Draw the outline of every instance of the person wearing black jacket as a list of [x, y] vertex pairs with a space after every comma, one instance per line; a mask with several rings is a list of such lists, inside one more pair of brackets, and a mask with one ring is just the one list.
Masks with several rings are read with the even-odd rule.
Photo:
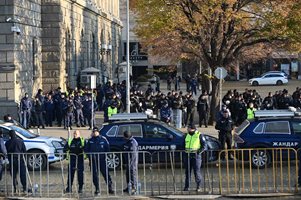
[[226, 111], [223, 111], [223, 116], [218, 120], [216, 124], [215, 129], [219, 130], [219, 140], [221, 144], [222, 149], [225, 149], [225, 144], [227, 144], [227, 149], [231, 149], [232, 145], [232, 136], [233, 122], [229, 115], [228, 111], [224, 110]]
[[82, 193], [83, 185], [84, 184], [83, 180], [84, 174], [83, 175], [84, 167], [84, 156], [85, 140], [84, 138], [80, 136], [80, 132], [81, 131], [78, 130], [74, 131], [74, 136], [73, 138], [69, 138], [64, 148], [64, 152], [67, 153], [67, 159], [69, 159], [68, 181], [67, 184], [66, 193], [68, 193], [72, 191], [72, 186], [74, 178], [75, 171], [77, 170], [78, 188], [78, 193]]
[[123, 134], [126, 141], [126, 142], [123, 147], [125, 152], [124, 157], [125, 157], [124, 160], [126, 164], [126, 180], [129, 186], [122, 191], [127, 192], [131, 194], [131, 195], [136, 194], [137, 190], [137, 186], [138, 178], [137, 180], [138, 164], [138, 144], [137, 142], [129, 131], [125, 131]]
[[68, 129], [69, 126], [72, 131], [72, 122], [74, 111], [74, 107], [73, 100], [70, 98], [69, 98], [64, 107], [65, 117], [65, 127], [63, 128]]
[[21, 183], [23, 187], [23, 192], [31, 192], [31, 190], [27, 188], [26, 169], [27, 171], [25, 164], [24, 153], [26, 153], [26, 148], [24, 143], [23, 140], [17, 138], [16, 134], [14, 130], [10, 130], [9, 133], [10, 138], [6, 143], [5, 145], [7, 150], [9, 162], [10, 162], [10, 172], [13, 180], [14, 192], [16, 192], [17, 186], [17, 175], [19, 171]]
[[197, 110], [199, 114], [199, 127], [202, 127], [202, 123], [204, 120], [204, 124], [207, 129], [208, 125], [208, 120], [209, 106], [207, 100], [205, 96], [201, 96], [198, 101], [197, 106]]
[[41, 126], [44, 130], [45, 126], [43, 116], [43, 114], [45, 110], [44, 111], [44, 106], [43, 104], [38, 97], [36, 97], [34, 103], [35, 116], [36, 120], [36, 124], [39, 129], [40, 127]]
[[4, 142], [2, 130], [0, 128], [0, 152], [1, 150], [0, 154], [1, 152], [0, 160], [1, 164], [0, 162], [0, 181], [2, 180], [2, 176], [3, 170], [5, 166], [3, 166], [4, 160], [7, 161], [7, 150], [5, 145]]
[[194, 119], [195, 105], [195, 101], [192, 95], [190, 95], [188, 100], [186, 102], [187, 112], [187, 116], [186, 120], [185, 125], [189, 124], [193, 124]]

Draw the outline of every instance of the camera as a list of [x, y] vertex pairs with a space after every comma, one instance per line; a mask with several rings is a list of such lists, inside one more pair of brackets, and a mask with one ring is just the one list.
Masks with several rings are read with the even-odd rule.
[[16, 26], [12, 26], [11, 29], [12, 32], [14, 32], [18, 35], [20, 35], [21, 31], [19, 27]]

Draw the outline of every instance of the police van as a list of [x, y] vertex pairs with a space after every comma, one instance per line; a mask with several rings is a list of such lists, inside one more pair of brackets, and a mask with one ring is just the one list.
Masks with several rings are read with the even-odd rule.
[[[301, 146], [301, 121], [300, 112], [296, 112], [292, 107], [288, 110], [263, 110], [255, 111], [255, 120], [245, 120], [235, 131], [237, 144], [237, 148], [263, 148], [262, 150], [251, 151], [251, 158], [252, 166], [255, 167], [263, 168], [270, 164], [272, 159], [271, 151], [264, 150], [264, 148], [289, 148], [299, 149]], [[282, 156], [290, 156], [291, 159], [295, 159], [290, 155], [284, 155]]]
[[[104, 124], [100, 131], [102, 135], [106, 137], [109, 141], [112, 152], [118, 152], [123, 151], [123, 145], [125, 142], [123, 135], [124, 131], [130, 131], [133, 136], [137, 141], [139, 146], [139, 151], [144, 151], [149, 152], [149, 154], [153, 155], [159, 152], [167, 152], [171, 151], [184, 150], [184, 134], [177, 129], [165, 123], [155, 119], [150, 119], [146, 114], [140, 113], [133, 113], [129, 114], [124, 113], [120, 114], [116, 114], [109, 118], [110, 122]], [[207, 135], [203, 135], [204, 138], [207, 144], [208, 150], [211, 150], [215, 153], [210, 156], [209, 161], [213, 161], [218, 159], [218, 152], [220, 149], [220, 144], [217, 138]], [[119, 168], [121, 161], [120, 154], [109, 154], [108, 166], [110, 169]], [[159, 162], [165, 161], [163, 157]], [[138, 159], [141, 161], [144, 159]], [[153, 156], [154, 159], [156, 156]]]
[[47, 166], [47, 162], [50, 164], [61, 160], [64, 146], [65, 142], [63, 139], [52, 137], [40, 136], [30, 132], [27, 130], [13, 123], [0, 123], [0, 128], [3, 134], [3, 138], [5, 142], [10, 139], [9, 134], [9, 130], [14, 130], [18, 138], [23, 140], [28, 154], [26, 158], [27, 160], [27, 165], [29, 170], [36, 170], [45, 169]]

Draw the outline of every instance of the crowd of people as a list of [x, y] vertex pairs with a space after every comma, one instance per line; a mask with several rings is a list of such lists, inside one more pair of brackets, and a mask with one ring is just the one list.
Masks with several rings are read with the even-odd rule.
[[[81, 88], [69, 89], [63, 93], [60, 88], [44, 93], [40, 88], [32, 100], [27, 94], [21, 99], [20, 108], [20, 121], [25, 128], [36, 127], [40, 128], [51, 127], [55, 121], [57, 126], [72, 129], [72, 126], [83, 127], [88, 126], [91, 130], [94, 119], [92, 110], [99, 110], [104, 112], [104, 122], [108, 122], [111, 115], [117, 113], [123, 113], [126, 109], [126, 83], [124, 80], [122, 83], [116, 84], [107, 83], [103, 85], [99, 84], [97, 88], [93, 91], [94, 97], [92, 102], [92, 91], [86, 88]], [[167, 93], [161, 92], [158, 84], [153, 85], [149, 84], [146, 90], [142, 91], [137, 83], [133, 83], [130, 92], [130, 113], [143, 112], [149, 110], [161, 120], [167, 123], [172, 124], [180, 123], [181, 128], [194, 123], [194, 117], [198, 114], [198, 121], [199, 127], [208, 126], [209, 108], [209, 104], [210, 95], [204, 88], [200, 95], [196, 97], [194, 90], [197, 90], [197, 77], [190, 78], [185, 92], [182, 91], [170, 90]], [[228, 110], [231, 118], [236, 126], [240, 125], [245, 119], [252, 119], [255, 110], [264, 109], [287, 109], [290, 105], [301, 109], [301, 89], [297, 87], [291, 96], [287, 90], [278, 91], [273, 94], [269, 92], [266, 97], [262, 98], [256, 90], [246, 89], [241, 93], [236, 90], [229, 90], [222, 100], [223, 108]], [[222, 114], [222, 110], [215, 117], [217, 121]], [[181, 122], [176, 122], [176, 118], [181, 119]]]

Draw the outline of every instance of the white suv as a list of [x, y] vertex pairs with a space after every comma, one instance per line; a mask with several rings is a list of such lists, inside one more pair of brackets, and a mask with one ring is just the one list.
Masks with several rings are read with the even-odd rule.
[[34, 170], [45, 169], [47, 166], [47, 162], [50, 164], [59, 161], [63, 159], [62, 155], [65, 142], [63, 139], [52, 137], [40, 136], [32, 133], [18, 126], [11, 123], [3, 123], [5, 124], [0, 124], [0, 128], [3, 134], [3, 138], [5, 142], [9, 139], [9, 130], [15, 130], [17, 137], [23, 140], [25, 144], [28, 155], [27, 158], [27, 165], [30, 170]]
[[272, 72], [270, 73], [265, 73], [259, 77], [256, 77], [249, 80], [249, 84], [254, 86], [263, 85], [280, 85], [288, 83], [288, 77], [282, 73], [278, 73]]

